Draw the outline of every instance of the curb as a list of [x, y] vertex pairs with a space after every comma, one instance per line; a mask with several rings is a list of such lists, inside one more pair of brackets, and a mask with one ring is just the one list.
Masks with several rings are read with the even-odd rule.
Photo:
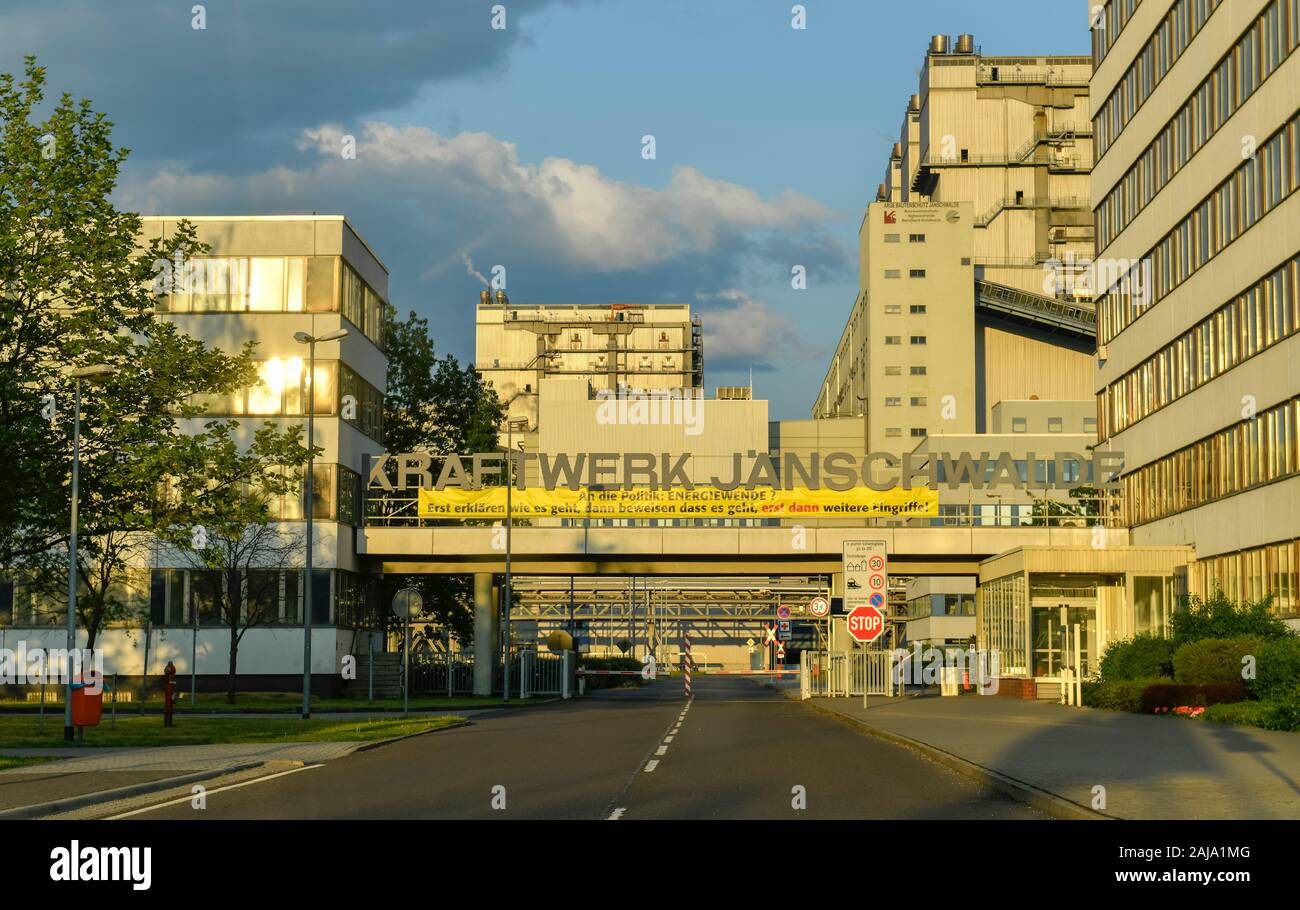
[[101, 803], [117, 801], [168, 789], [262, 766], [265, 762], [258, 761], [244, 763], [224, 768], [198, 772], [107, 790], [97, 791], [42, 803], [8, 809], [0, 811], [0, 820], [31, 819], [70, 811]]
[[369, 751], [388, 745], [417, 737], [446, 731], [472, 725], [472, 721], [467, 719], [449, 725], [376, 741], [367, 742], [355, 749], [350, 754]]
[[1059, 795], [1013, 778], [974, 762], [928, 744], [872, 725], [855, 717], [808, 702], [801, 702], [820, 714], [849, 724], [876, 738], [910, 749], [974, 781], [997, 791], [1057, 819], [1072, 820], [1116, 820], [1114, 816], [1105, 815]]

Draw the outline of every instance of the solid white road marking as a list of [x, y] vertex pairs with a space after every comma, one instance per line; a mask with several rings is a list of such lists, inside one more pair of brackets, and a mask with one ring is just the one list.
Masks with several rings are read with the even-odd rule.
[[[323, 764], [313, 764], [268, 775], [251, 780], [206, 791], [205, 795], [211, 795], [248, 786], [292, 774], [323, 767]], [[191, 802], [195, 795], [191, 794], [173, 800], [112, 816], [106, 820], [116, 820], [174, 805]]]
[[659, 763], [658, 759], [651, 759], [646, 765], [644, 769], [645, 772], [653, 772]]

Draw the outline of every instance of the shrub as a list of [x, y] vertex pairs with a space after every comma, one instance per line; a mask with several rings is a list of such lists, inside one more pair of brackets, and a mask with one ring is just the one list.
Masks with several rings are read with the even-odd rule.
[[1300, 636], [1263, 641], [1256, 653], [1256, 678], [1247, 682], [1247, 686], [1255, 697], [1266, 699], [1289, 699], [1300, 698]]
[[1173, 643], [1177, 646], [1190, 642], [1211, 638], [1227, 639], [1248, 636], [1269, 639], [1295, 637], [1295, 633], [1271, 609], [1271, 596], [1259, 601], [1232, 602], [1220, 589], [1207, 599], [1192, 596], [1187, 600], [1185, 609], [1175, 611], [1170, 620]]
[[1180, 683], [1201, 684], [1228, 683], [1243, 680], [1243, 656], [1260, 654], [1263, 641], [1256, 637], [1245, 636], [1231, 639], [1204, 639], [1184, 644], [1175, 651], [1173, 658], [1174, 678]]
[[1250, 701], [1228, 704], [1214, 705], [1206, 709], [1205, 718], [1212, 721], [1242, 726], [1253, 726], [1265, 729], [1289, 732], [1300, 732], [1300, 697], [1276, 701]]
[[1150, 679], [1085, 682], [1082, 687], [1083, 701], [1086, 706], [1104, 709], [1137, 713], [1141, 711], [1141, 700], [1144, 690], [1151, 685], [1167, 682], [1167, 678], [1157, 678]]
[[1174, 645], [1167, 639], [1149, 634], [1141, 634], [1132, 638], [1112, 643], [1105, 650], [1100, 661], [1100, 675], [1104, 681], [1142, 680], [1159, 677], [1173, 678], [1172, 658]]
[[1244, 682], [1239, 679], [1233, 682], [1202, 685], [1175, 683], [1159, 683], [1148, 685], [1141, 694], [1141, 713], [1154, 713], [1168, 711], [1184, 706], [1197, 707], [1242, 701], [1249, 697]]

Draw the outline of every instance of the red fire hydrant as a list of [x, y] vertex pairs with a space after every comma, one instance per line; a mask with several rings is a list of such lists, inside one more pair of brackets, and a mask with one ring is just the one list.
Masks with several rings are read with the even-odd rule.
[[169, 661], [164, 670], [165, 679], [164, 700], [164, 726], [168, 727], [172, 726], [174, 699], [174, 682], [176, 671], [173, 662]]

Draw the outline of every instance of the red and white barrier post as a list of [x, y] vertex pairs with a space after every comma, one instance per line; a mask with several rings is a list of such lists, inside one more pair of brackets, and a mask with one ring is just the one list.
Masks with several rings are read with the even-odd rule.
[[683, 663], [685, 687], [685, 696], [688, 700], [692, 698], [692, 688], [691, 673], [693, 664], [693, 660], [691, 652], [691, 641], [688, 633], [684, 633], [684, 648]]

